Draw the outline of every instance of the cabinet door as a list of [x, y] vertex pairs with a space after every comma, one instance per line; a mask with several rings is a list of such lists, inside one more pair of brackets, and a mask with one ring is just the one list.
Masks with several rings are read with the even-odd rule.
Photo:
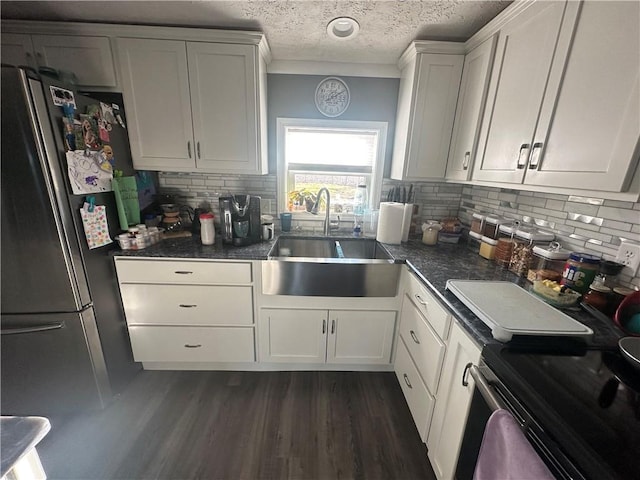
[[194, 129], [196, 145], [196, 167], [200, 169], [218, 172], [239, 173], [260, 173], [260, 167], [258, 141], [258, 113], [257, 94], [258, 88], [257, 55], [257, 47], [249, 45], [241, 45], [202, 43], [188, 43], [187, 47]]
[[119, 38], [117, 42], [118, 56], [122, 79], [122, 84], [128, 119], [132, 157], [135, 169], [182, 171], [193, 171], [195, 166], [192, 124], [186, 49], [186, 42], [178, 41]]
[[473, 167], [473, 159], [475, 158], [477, 141], [484, 103], [489, 81], [489, 75], [497, 37], [495, 34], [465, 56], [461, 83], [447, 165], [446, 178], [457, 180], [468, 180]]
[[20, 34], [15, 34], [3, 33], [1, 37], [1, 62], [7, 64], [19, 66], [28, 66], [33, 68], [37, 68], [34, 56], [32, 41], [30, 35]]
[[524, 182], [530, 184], [624, 192], [637, 161], [636, 150], [640, 136], [640, 29], [640, 2], [615, 2], [585, 1], [582, 7], [557, 97], [546, 98], [534, 139], [534, 149], [530, 166]]
[[[432, 54], [418, 54], [415, 75], [413, 84], [404, 81], [403, 88], [414, 88], [408, 121], [408, 132], [405, 142], [401, 142], [405, 135], [395, 140], [401, 143], [395, 148], [391, 174], [392, 178], [412, 180], [440, 179], [444, 178], [461, 76], [464, 57], [460, 55]], [[400, 92], [399, 105], [406, 105], [407, 92]], [[398, 117], [406, 116], [406, 112], [399, 112]]]
[[522, 182], [536, 124], [555, 51], [566, 3], [558, 2], [536, 2], [506, 24], [500, 32], [486, 109], [484, 115], [481, 137], [473, 179], [517, 183]]
[[439, 480], [450, 479], [454, 477], [459, 452], [474, 387], [473, 378], [467, 376], [468, 386], [463, 386], [462, 379], [466, 365], [470, 362], [477, 364], [480, 357], [480, 349], [466, 334], [458, 325], [454, 323], [451, 330], [451, 335], [442, 372], [442, 376], [427, 442], [428, 456], [436, 476]]
[[113, 87], [117, 85], [112, 52], [109, 37], [45, 35], [33, 35], [32, 39], [38, 65], [72, 72], [76, 75], [78, 86]]
[[327, 322], [327, 310], [275, 309], [262, 309], [260, 323], [260, 343], [261, 361], [272, 362], [303, 363], [325, 363], [326, 356]]
[[327, 343], [327, 363], [362, 364], [389, 364], [392, 346], [395, 323], [395, 312], [375, 311], [365, 311], [331, 310], [329, 314], [329, 337]]

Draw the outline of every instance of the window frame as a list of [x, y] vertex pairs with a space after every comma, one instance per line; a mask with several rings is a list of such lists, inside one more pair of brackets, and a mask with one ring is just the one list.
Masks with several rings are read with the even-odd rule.
[[[368, 204], [370, 209], [377, 209], [381, 198], [388, 126], [388, 122], [327, 119], [299, 118], [277, 117], [277, 176], [276, 183], [278, 212], [285, 212], [287, 207], [287, 194], [286, 189], [288, 169], [285, 157], [285, 135], [287, 127], [330, 128], [345, 128], [374, 130], [378, 131], [378, 142], [375, 160], [372, 165], [371, 184], [368, 190]], [[291, 212], [295, 218], [313, 219], [305, 212]], [[351, 213], [340, 214], [341, 219], [350, 219], [354, 217]], [[350, 173], [345, 170], [345, 174]]]

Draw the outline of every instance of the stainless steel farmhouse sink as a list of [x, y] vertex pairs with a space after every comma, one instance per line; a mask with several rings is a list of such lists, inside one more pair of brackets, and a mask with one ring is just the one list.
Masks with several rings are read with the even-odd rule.
[[280, 237], [269, 252], [267, 260], [262, 262], [262, 294], [271, 295], [323, 296], [340, 297], [391, 297], [396, 296], [400, 267], [383, 247], [373, 239], [335, 238]]

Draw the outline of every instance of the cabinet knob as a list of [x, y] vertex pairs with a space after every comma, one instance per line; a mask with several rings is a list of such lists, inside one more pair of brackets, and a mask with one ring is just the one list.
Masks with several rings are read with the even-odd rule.
[[405, 382], [410, 389], [412, 389], [412, 386], [407, 375], [408, 374], [403, 374], [403, 377]]
[[518, 169], [524, 169], [526, 165], [529, 154], [530, 145], [528, 144], [522, 144], [520, 148], [518, 157], [517, 166]]
[[412, 330], [410, 330], [410, 334], [413, 340], [416, 344], [420, 344], [420, 342], [417, 337], [414, 331]]

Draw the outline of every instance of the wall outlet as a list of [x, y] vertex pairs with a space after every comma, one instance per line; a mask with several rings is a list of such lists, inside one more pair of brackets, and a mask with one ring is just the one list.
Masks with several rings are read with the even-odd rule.
[[624, 273], [635, 276], [640, 265], [640, 245], [623, 241], [618, 250], [616, 261], [625, 265]]

